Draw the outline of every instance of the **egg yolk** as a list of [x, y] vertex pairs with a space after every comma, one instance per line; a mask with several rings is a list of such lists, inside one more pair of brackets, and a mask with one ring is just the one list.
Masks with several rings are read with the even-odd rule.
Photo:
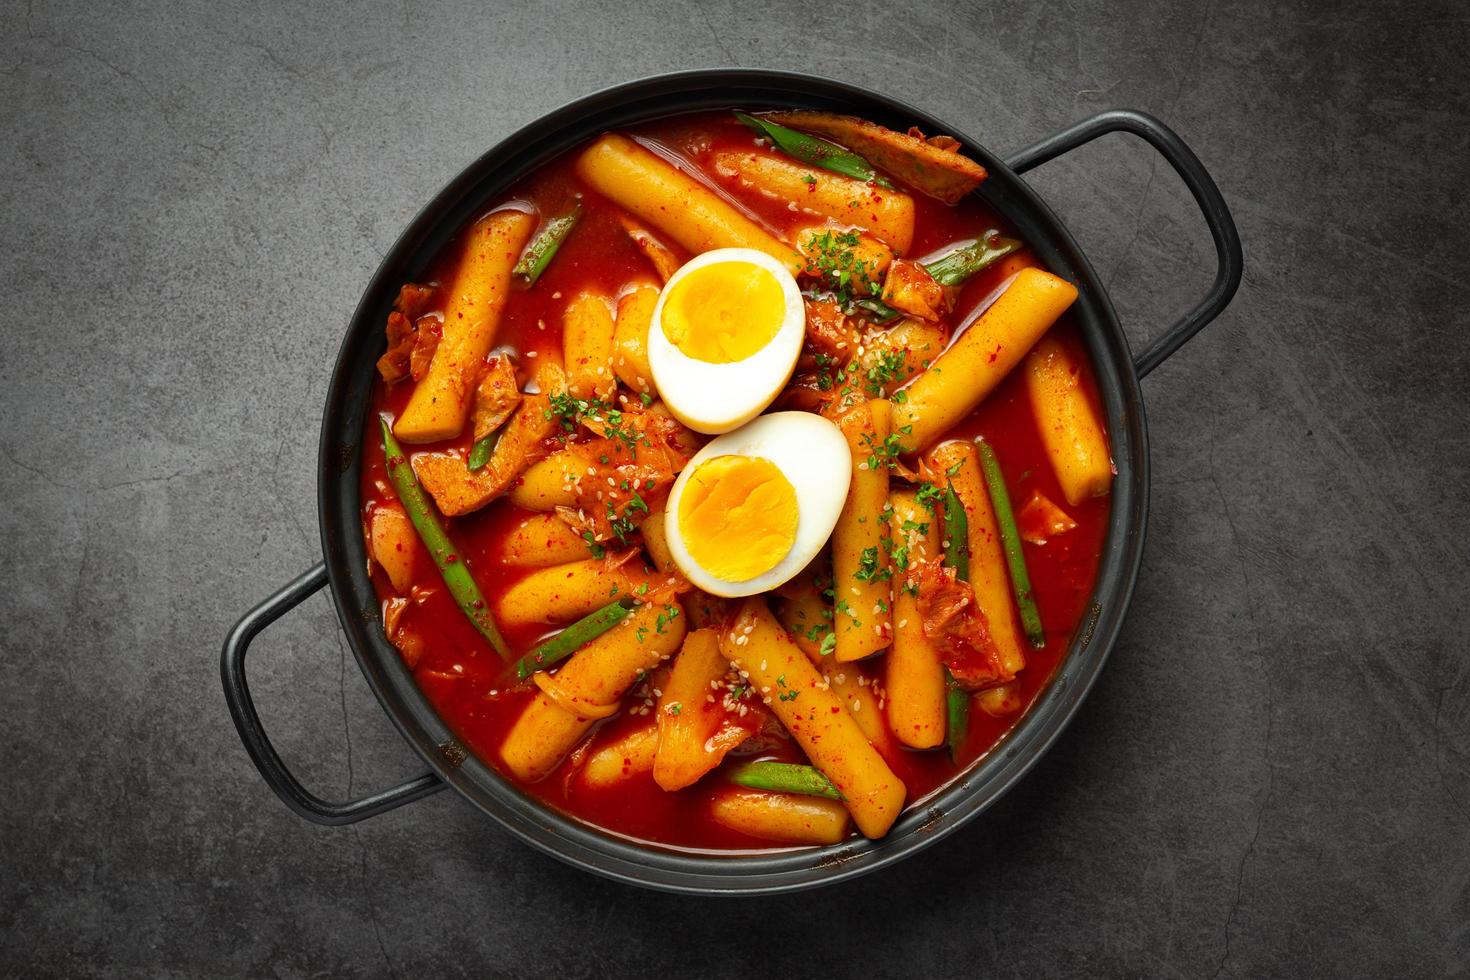
[[744, 582], [775, 567], [790, 551], [795, 541], [799, 512], [795, 488], [773, 463], [761, 457], [731, 455], [709, 458], [691, 474], [681, 496], [677, 517], [681, 538], [693, 561], [708, 573], [727, 582]]
[[692, 270], [676, 283], [665, 299], [661, 317], [664, 333], [672, 344], [691, 359], [712, 363], [728, 363], [745, 360], [769, 344], [779, 332], [785, 316], [785, 297], [780, 283], [769, 270], [746, 262], [719, 262]]

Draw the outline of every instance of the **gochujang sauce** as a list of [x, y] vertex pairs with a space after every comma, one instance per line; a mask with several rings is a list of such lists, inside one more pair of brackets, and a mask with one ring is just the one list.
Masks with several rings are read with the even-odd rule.
[[[579, 776], [588, 756], [652, 721], [667, 663], [634, 686], [614, 715], [598, 722], [549, 775], [534, 781], [516, 780], [500, 759], [504, 738], [539, 688], [517, 677], [458, 607], [423, 543], [415, 539], [412, 589], [396, 590], [379, 562], [371, 562], [372, 577], [409, 670], [427, 699], [466, 746], [528, 795], [559, 811], [608, 832], [666, 848], [719, 851], [780, 848], [789, 844], [744, 834], [711, 818], [711, 798], [729, 787], [718, 769], [676, 793], [662, 790], [647, 770], [595, 788]], [[1045, 637], [1044, 647], [1025, 646], [1026, 665], [1012, 684], [1004, 713], [991, 714], [972, 699], [967, 736], [952, 756], [942, 747], [918, 752], [889, 739], [878, 750], [907, 789], [907, 807], [917, 806], [996, 748], [1045, 688], [1087, 611], [1099, 564], [1109, 507], [1107, 495], [1068, 504], [1042, 440], [1022, 370], [1017, 368], [944, 438], [986, 441], [1001, 462], [1011, 502], [1018, 513], [1035, 494], [1059, 506], [1076, 526], [1022, 548]], [[532, 288], [511, 289], [495, 333], [494, 352], [512, 357], [522, 378], [534, 370], [538, 358], [562, 358], [562, 319], [570, 298], [588, 291], [616, 298], [634, 284], [661, 282], [612, 203], [588, 187], [575, 173], [576, 149], [529, 176], [484, 210], [513, 206], [547, 218], [580, 203], [580, 219]], [[782, 239], [815, 222], [812, 214], [715, 173], [710, 161], [721, 150], [779, 154], [727, 111], [673, 117], [622, 132], [710, 186]], [[508, 534], [531, 515], [502, 496], [466, 515], [440, 519], [492, 609], [497, 596], [537, 569], [512, 567], [501, 561]], [[925, 257], [955, 242], [1009, 229], [975, 194], [951, 206], [916, 191], [913, 238], [906, 257]], [[365, 534], [375, 509], [398, 503], [385, 468], [378, 425], [401, 415], [415, 386], [410, 378], [390, 384], [379, 378], [373, 387], [360, 484]], [[947, 321], [951, 330], [1000, 285], [1012, 267], [997, 263], [954, 291]], [[1080, 369], [1080, 386], [1094, 413], [1101, 415], [1089, 358], [1070, 316], [1064, 314], [1048, 333]], [[452, 281], [464, 244], [461, 238], [449, 244], [419, 281], [436, 288], [425, 316], [440, 314], [445, 283]], [[778, 736], [757, 739], [752, 753], [728, 758], [806, 761], [798, 745]], [[504, 626], [505, 640], [516, 657], [557, 632], [560, 625]], [[451, 440], [403, 446], [408, 455], [449, 451], [468, 456], [474, 440], [468, 426]], [[882, 689], [882, 656], [845, 664], [843, 670]]]

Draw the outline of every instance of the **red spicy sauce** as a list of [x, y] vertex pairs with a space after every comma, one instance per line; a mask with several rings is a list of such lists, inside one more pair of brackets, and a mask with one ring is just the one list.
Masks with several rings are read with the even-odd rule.
[[[499, 746], [536, 689], [515, 679], [449, 596], [425, 547], [416, 542], [415, 584], [426, 599], [410, 604], [402, 619], [426, 640], [417, 662], [408, 664], [420, 689], [466, 746], [524, 792], [557, 810], [610, 832], [663, 847], [701, 851], [781, 849], [776, 845], [729, 830], [709, 818], [709, 798], [720, 782], [713, 774], [683, 791], [666, 793], [645, 773], [605, 790], [593, 790], [576, 778], [575, 761], [585, 755], [580, 747], [547, 778], [535, 783], [518, 782], [500, 766]], [[941, 751], [885, 750], [885, 758], [908, 788], [908, 806], [918, 805], [993, 749], [1041, 693], [1085, 615], [1098, 568], [1109, 511], [1108, 497], [1068, 507], [1041, 442], [1020, 370], [1016, 371], [946, 437], [983, 437], [996, 449], [1015, 509], [1019, 510], [1036, 490], [1062, 506], [1078, 526], [1041, 546], [1022, 545], [1047, 639], [1043, 650], [1026, 649], [1027, 665], [1017, 682], [1022, 709], [1007, 717], [994, 717], [973, 705], [968, 735], [956, 762]], [[498, 346], [518, 352], [524, 365], [534, 366], [534, 357], [560, 354], [562, 310], [571, 298], [588, 288], [615, 297], [637, 283], [659, 283], [655, 273], [619, 222], [614, 207], [574, 177], [575, 150], [523, 181], [503, 198], [531, 204], [544, 215], [563, 213], [580, 191], [584, 216], [533, 290], [512, 292], [496, 337]], [[498, 558], [508, 530], [529, 514], [502, 498], [474, 513], [448, 522], [449, 532], [485, 595], [492, 598], [531, 570], [504, 566]], [[751, 133], [725, 113], [685, 115], [641, 126], [628, 133], [662, 154], [699, 167], [721, 148], [751, 150]], [[915, 235], [909, 256], [918, 256], [1005, 225], [973, 197], [952, 208], [917, 193]], [[409, 400], [412, 384], [387, 385], [377, 380], [365, 433], [361, 487], [365, 528], [375, 505], [395, 499], [386, 476], [378, 433], [378, 416], [396, 417]], [[702, 177], [782, 235], [814, 219], [705, 171]], [[624, 710], [594, 727], [585, 746], [592, 751], [637, 727], [653, 724], [653, 715], [630, 712], [643, 703], [636, 689], [624, 699]], [[1084, 345], [1068, 315], [1050, 330], [1082, 370], [1084, 388], [1097, 409], [1099, 399]], [[958, 325], [1000, 282], [1001, 271], [991, 268], [963, 286], [951, 321]], [[518, 656], [555, 630], [548, 626], [507, 630], [507, 641]], [[424, 279], [444, 283], [453, 273], [459, 249], [452, 243]], [[374, 566], [373, 582], [385, 605], [396, 594], [381, 569]], [[405, 449], [470, 448], [469, 426], [459, 439]], [[805, 761], [792, 744], [755, 757]], [[877, 676], [881, 670], [858, 661], [847, 668]]]

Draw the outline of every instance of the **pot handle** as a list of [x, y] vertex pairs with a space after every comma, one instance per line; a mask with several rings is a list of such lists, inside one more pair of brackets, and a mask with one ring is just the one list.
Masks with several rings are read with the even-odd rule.
[[432, 773], [426, 773], [401, 785], [346, 803], [328, 803], [306, 789], [286, 767], [265, 732], [249, 692], [244, 669], [245, 656], [256, 634], [322, 588], [328, 581], [325, 565], [320, 563], [292, 581], [245, 614], [225, 638], [221, 659], [221, 674], [228, 707], [245, 748], [264, 779], [289, 808], [307, 820], [323, 825], [345, 825], [375, 816], [443, 789], [447, 785]]
[[1112, 131], [1125, 132], [1140, 136], [1159, 152], [1186, 185], [1200, 208], [1215, 245], [1218, 261], [1216, 276], [1208, 294], [1133, 361], [1139, 378], [1148, 374], [1211, 321], [1226, 307], [1238, 288], [1244, 271], [1242, 249], [1235, 223], [1216, 184], [1192, 150], [1173, 131], [1155, 117], [1136, 110], [1113, 109], [1085, 119], [1007, 158], [1005, 164], [1019, 175]]

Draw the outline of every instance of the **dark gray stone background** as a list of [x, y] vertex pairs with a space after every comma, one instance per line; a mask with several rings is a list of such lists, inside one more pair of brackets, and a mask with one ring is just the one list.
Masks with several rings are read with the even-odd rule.
[[[1467, 288], [1470, 16], [1459, 3], [1118, 2], [723, 5], [522, 5], [72, 4], [0, 1], [0, 557], [0, 779], [0, 972], [7, 976], [607, 976], [654, 969], [675, 976], [1429, 976], [1470, 970], [1470, 616]], [[226, 714], [216, 673], [220, 639], [240, 612], [319, 559], [312, 472], [325, 384], [346, 319], [380, 257], [412, 214], [468, 161], [520, 124], [597, 87], [670, 69], [733, 64], [812, 70], [926, 106], [1004, 153], [1104, 107], [1138, 106], [1176, 126], [1218, 178], [1240, 225], [1249, 268], [1230, 311], [1145, 382], [1155, 470], [1149, 540], [1134, 605], [1107, 672], [1054, 750], [985, 818], [897, 868], [833, 889], [775, 899], [712, 902], [660, 895], [606, 883], [529, 850], [451, 792], [348, 829], [318, 829], [289, 814], [251, 768]], [[1187, 192], [1141, 143], [1115, 136], [1033, 176], [1097, 262], [1137, 348], [1205, 290], [1214, 258]], [[283, 754], [308, 784], [341, 799], [422, 770], [360, 678], [327, 604], [319, 597], [264, 636], [253, 654], [255, 691]]]

